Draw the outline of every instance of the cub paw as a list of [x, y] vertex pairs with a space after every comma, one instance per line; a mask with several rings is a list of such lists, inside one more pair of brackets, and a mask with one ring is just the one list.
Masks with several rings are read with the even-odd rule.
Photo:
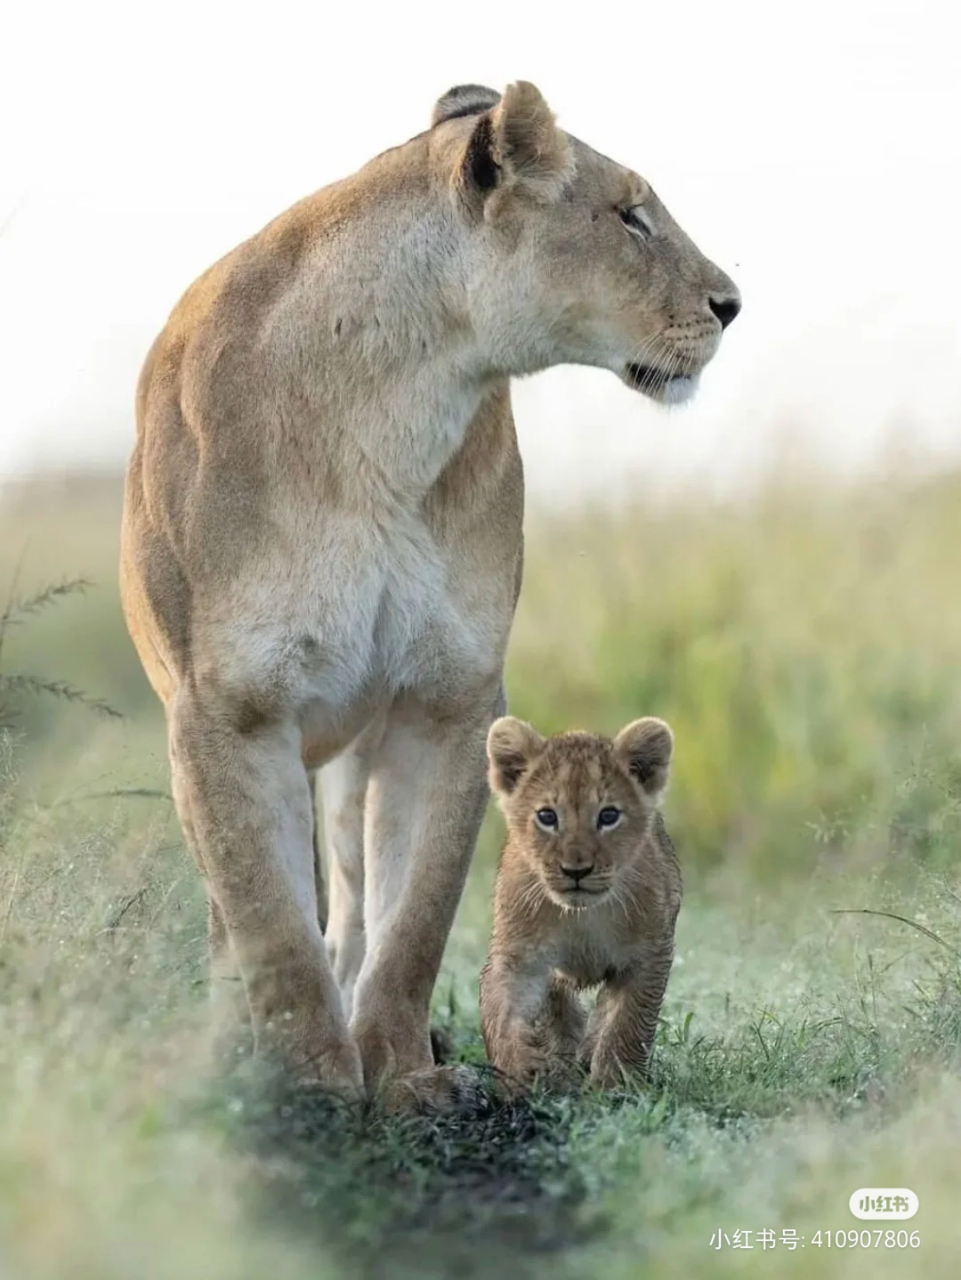
[[578, 1092], [584, 1083], [585, 1070], [573, 1057], [541, 1058], [535, 1063], [527, 1063], [522, 1069], [498, 1069], [497, 1094], [505, 1100], [515, 1100], [533, 1091], [541, 1090], [557, 1094], [570, 1094]]
[[646, 1067], [643, 1063], [627, 1064], [615, 1055], [595, 1052], [590, 1067], [590, 1083], [592, 1087], [605, 1090], [632, 1089], [645, 1086], [648, 1082]]

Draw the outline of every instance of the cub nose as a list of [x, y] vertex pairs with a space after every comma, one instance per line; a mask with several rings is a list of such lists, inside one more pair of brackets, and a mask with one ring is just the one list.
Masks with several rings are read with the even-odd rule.
[[591, 874], [594, 868], [593, 864], [585, 868], [570, 868], [562, 866], [561, 869], [564, 874], [575, 881], [576, 885], [584, 878]]
[[719, 321], [723, 329], [726, 329], [739, 313], [742, 306], [740, 296], [736, 294], [710, 296], [708, 300], [710, 309]]

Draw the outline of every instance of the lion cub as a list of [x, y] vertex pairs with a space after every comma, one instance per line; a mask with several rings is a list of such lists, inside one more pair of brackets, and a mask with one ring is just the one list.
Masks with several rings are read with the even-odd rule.
[[[541, 1075], [559, 1085], [570, 1081], [576, 1063], [589, 1067], [591, 1082], [605, 1088], [621, 1083], [624, 1071], [645, 1071], [672, 962], [674, 929], [682, 894], [681, 872], [658, 807], [668, 779], [674, 739], [667, 723], [651, 717], [633, 721], [612, 740], [578, 731], [546, 739], [524, 722], [508, 716], [494, 722], [488, 736], [489, 778], [509, 828], [498, 871], [489, 955], [481, 975], [481, 1027], [489, 1058], [516, 1088]], [[600, 986], [597, 1004], [588, 1018], [576, 992]]]

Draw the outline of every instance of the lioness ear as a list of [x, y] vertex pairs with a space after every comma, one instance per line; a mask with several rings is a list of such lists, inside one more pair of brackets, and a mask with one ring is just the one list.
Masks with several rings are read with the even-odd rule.
[[497, 91], [481, 85], [468, 84], [453, 87], [440, 97], [434, 106], [431, 117], [431, 128], [435, 127], [444, 121], [487, 111], [498, 103], [501, 95]]
[[545, 744], [545, 739], [528, 724], [514, 717], [507, 716], [495, 720], [490, 729], [487, 740], [487, 752], [489, 764], [489, 781], [492, 790], [503, 795], [511, 794], [534, 758], [539, 755]]
[[464, 152], [461, 177], [465, 194], [484, 197], [497, 188], [521, 189], [534, 198], [546, 203], [556, 199], [575, 171], [573, 152], [566, 134], [557, 127], [552, 113], [538, 89], [532, 83], [521, 81], [509, 86], [495, 106], [485, 112], [477, 122]]
[[614, 751], [629, 772], [651, 799], [659, 799], [668, 782], [673, 748], [673, 734], [667, 723], [654, 717], [645, 717], [631, 723], [621, 730], [614, 741]]

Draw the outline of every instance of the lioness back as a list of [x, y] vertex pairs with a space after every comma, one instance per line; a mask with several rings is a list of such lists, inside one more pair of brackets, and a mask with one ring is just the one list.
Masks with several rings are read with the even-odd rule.
[[[509, 828], [498, 871], [489, 957], [481, 978], [481, 1024], [490, 1060], [513, 1082], [526, 1082], [539, 1075], [557, 1081], [567, 1078], [577, 1061], [589, 1068], [592, 1082], [606, 1087], [619, 1083], [625, 1071], [645, 1071], [673, 956], [674, 928], [682, 893], [680, 869], [658, 807], [668, 779], [673, 742], [669, 726], [653, 717], [634, 721], [612, 740], [580, 732], [546, 739], [519, 720], [507, 716], [495, 722], [487, 739], [491, 783]], [[597, 1004], [589, 1019], [576, 992], [600, 986]]]

